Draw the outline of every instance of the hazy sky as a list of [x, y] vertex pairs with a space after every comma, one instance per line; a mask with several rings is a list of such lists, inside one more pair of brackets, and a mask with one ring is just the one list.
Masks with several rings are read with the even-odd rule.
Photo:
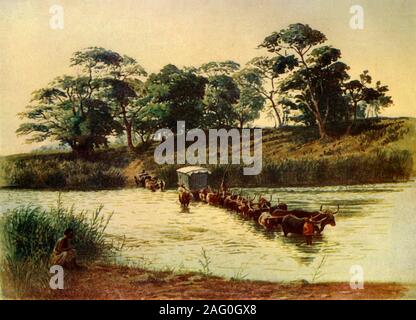
[[[158, 71], [162, 66], [171, 63], [181, 66], [198, 65], [207, 61], [231, 59], [243, 64], [255, 56], [263, 54], [255, 48], [265, 36], [290, 24], [298, 22], [306, 23], [326, 34], [331, 44], [341, 49], [344, 61], [351, 65], [353, 76], [366, 68], [377, 79], [390, 86], [395, 106], [383, 114], [390, 116], [416, 116], [415, 101], [416, 66], [414, 62], [416, 54], [416, 0], [359, 0], [353, 1], [325, 0], [321, 1], [307, 0], [116, 0], [31, 0], [0, 0], [0, 155], [28, 151], [36, 146], [25, 144], [24, 137], [16, 138], [15, 131], [21, 121], [16, 115], [28, 104], [31, 92], [44, 86], [55, 77], [69, 72], [69, 59], [74, 51], [91, 46], [101, 46], [134, 57], [150, 72]], [[349, 23], [351, 16], [350, 7], [357, 4], [364, 8], [365, 20], [364, 30], [351, 30]], [[53, 30], [48, 23], [51, 17], [49, 10], [52, 5], [61, 5], [64, 9], [64, 30]]]

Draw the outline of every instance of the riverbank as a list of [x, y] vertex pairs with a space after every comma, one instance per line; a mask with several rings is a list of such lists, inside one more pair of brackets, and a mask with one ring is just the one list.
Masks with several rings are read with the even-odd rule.
[[[235, 187], [280, 187], [342, 185], [377, 183], [408, 181], [416, 172], [416, 119], [410, 118], [380, 118], [359, 120], [349, 136], [342, 135], [343, 128], [332, 128], [332, 138], [325, 141], [319, 140], [315, 128], [292, 126], [276, 129], [263, 129], [263, 160], [262, 172], [255, 176], [244, 176], [241, 169], [247, 165], [207, 165], [211, 172], [210, 183], [213, 187], [217, 187], [225, 175], [228, 186]], [[139, 146], [135, 152], [129, 152], [126, 147], [113, 148], [98, 150], [87, 159], [75, 159], [71, 153], [39, 153], [8, 156], [0, 159], [0, 186], [20, 188], [70, 190], [94, 190], [129, 187], [135, 186], [134, 177], [143, 169], [166, 181], [167, 187], [175, 187], [177, 182], [176, 169], [182, 165], [159, 165], [154, 162], [154, 150], [158, 143], [154, 143], [145, 147]]]
[[38, 296], [28, 296], [23, 298], [59, 299], [102, 300], [112, 299], [143, 300], [153, 300], [166, 299], [170, 300], [183, 299], [187, 300], [196, 299], [212, 300], [217, 299], [245, 299], [254, 300], [267, 299], [276, 300], [289, 299], [316, 300], [345, 299], [349, 300], [368, 299], [399, 299], [405, 296], [407, 290], [406, 286], [394, 283], [365, 283], [364, 289], [351, 289], [349, 283], [322, 283], [312, 284], [304, 282], [279, 283], [243, 280], [232, 280], [193, 273], [176, 274], [172, 272], [152, 271], [122, 266], [102, 265], [94, 265], [79, 271], [72, 271], [67, 282], [64, 290], [48, 290]]

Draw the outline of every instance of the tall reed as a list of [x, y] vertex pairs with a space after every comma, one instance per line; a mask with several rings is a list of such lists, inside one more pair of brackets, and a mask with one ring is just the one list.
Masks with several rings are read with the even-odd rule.
[[86, 263], [100, 257], [110, 254], [114, 248], [113, 244], [106, 241], [104, 235], [111, 215], [104, 216], [101, 207], [92, 212], [83, 211], [76, 213], [73, 207], [64, 209], [59, 201], [57, 206], [46, 210], [29, 205], [10, 210], [3, 215], [0, 221], [1, 243], [1, 277], [6, 296], [13, 297], [26, 297], [47, 290], [49, 281], [49, 257], [57, 240], [62, 237], [65, 228], [73, 228], [75, 235], [73, 244], [77, 251], [78, 260], [82, 263]]

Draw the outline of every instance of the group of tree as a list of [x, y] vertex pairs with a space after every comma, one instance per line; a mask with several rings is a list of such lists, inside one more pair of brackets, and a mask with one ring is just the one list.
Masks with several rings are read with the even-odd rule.
[[17, 134], [31, 135], [29, 141], [56, 140], [71, 147], [78, 156], [85, 156], [95, 149], [107, 145], [110, 136], [125, 136], [128, 148], [134, 150], [135, 136], [145, 143], [151, 140], [157, 129], [168, 128], [175, 131], [178, 119], [186, 121], [187, 128], [243, 128], [259, 118], [262, 111], [270, 111], [278, 126], [296, 123], [317, 127], [321, 138], [328, 137], [327, 123], [348, 123], [345, 134], [349, 134], [357, 118], [378, 114], [380, 110], [392, 104], [392, 98], [387, 95], [388, 87], [378, 82], [372, 87], [372, 78], [366, 70], [356, 79], [351, 79], [348, 73], [349, 67], [340, 60], [341, 50], [324, 44], [327, 40], [324, 34], [304, 24], [294, 24], [265, 38], [259, 47], [267, 52], [264, 56], [254, 58], [243, 68], [235, 61], [210, 62], [198, 67], [179, 68], [171, 64], [164, 66], [159, 72], [148, 75], [144, 68], [133, 58], [104, 48], [92, 47], [74, 53], [70, 64], [76, 71], [76, 76], [65, 75], [57, 78], [46, 87], [34, 92], [31, 102], [21, 117], [30, 120], [19, 127]]

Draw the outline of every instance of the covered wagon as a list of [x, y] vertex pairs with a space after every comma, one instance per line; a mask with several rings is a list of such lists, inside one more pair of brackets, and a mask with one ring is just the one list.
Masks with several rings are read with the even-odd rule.
[[184, 185], [188, 190], [192, 191], [196, 191], [208, 187], [208, 176], [211, 172], [207, 169], [202, 167], [196, 166], [186, 166], [188, 167], [183, 167], [177, 170], [178, 178], [178, 183]]

